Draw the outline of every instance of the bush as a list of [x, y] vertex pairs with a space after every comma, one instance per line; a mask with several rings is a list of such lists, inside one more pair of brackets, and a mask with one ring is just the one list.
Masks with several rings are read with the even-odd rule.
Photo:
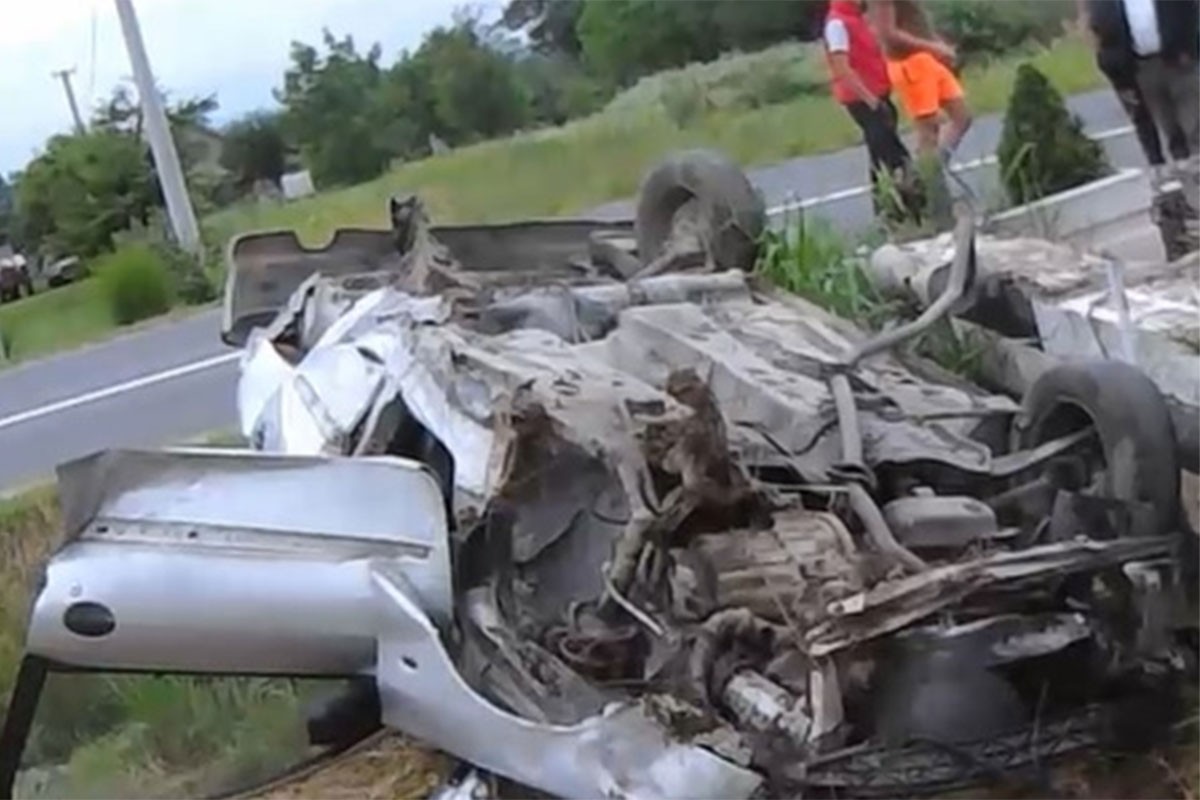
[[1070, 0], [1008, 0], [1004, 2], [988, 2], [984, 0], [939, 0], [930, 6], [938, 31], [957, 47], [964, 62], [1007, 55], [1019, 48], [1036, 43], [1047, 43], [1062, 34], [1064, 22], [1074, 15], [1074, 7]]
[[103, 257], [97, 266], [97, 272], [114, 319], [118, 324], [125, 325], [164, 313], [171, 308], [171, 296], [170, 277], [167, 266], [153, 247], [145, 244], [134, 244], [125, 246]]
[[1023, 204], [1103, 177], [1111, 170], [1102, 147], [1084, 133], [1082, 121], [1069, 112], [1062, 96], [1036, 68], [1026, 62], [1018, 69], [997, 152], [1003, 182], [1010, 199], [1014, 204]]
[[194, 256], [171, 243], [163, 241], [152, 244], [154, 251], [165, 267], [169, 276], [173, 295], [187, 305], [198, 305], [214, 300], [217, 296], [216, 288], [206, 272], [203, 260]]

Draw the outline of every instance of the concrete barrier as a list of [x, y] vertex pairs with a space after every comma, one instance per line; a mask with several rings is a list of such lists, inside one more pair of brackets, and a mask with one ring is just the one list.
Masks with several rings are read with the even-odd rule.
[[[1150, 211], [1153, 200], [1153, 191], [1147, 172], [1130, 168], [1109, 176], [997, 214], [989, 220], [988, 231], [1003, 236], [1034, 236], [1052, 241], [1067, 242], [1092, 251], [1106, 250], [1126, 260], [1166, 260]], [[1149, 242], [1140, 234], [1150, 234]]]
[[[769, 215], [769, 225], [778, 231], [799, 215], [826, 219], [838, 232], [853, 236], [865, 234], [876, 224], [869, 186], [861, 185], [819, 197], [803, 198], [771, 208]], [[972, 190], [982, 210], [986, 213], [1004, 207], [1005, 199], [997, 160], [994, 155], [953, 165], [952, 169]], [[1112, 178], [1127, 189], [1138, 182], [1133, 173], [1140, 173], [1144, 160], [1132, 127], [1122, 127], [1101, 133], [1094, 138], [1103, 145], [1109, 161], [1118, 171]], [[1113, 202], [1105, 184], [1102, 200], [1074, 199], [1064, 201], [1069, 207], [1062, 212], [1065, 217], [1077, 220], [1075, 235], [1091, 242], [1096, 240], [1095, 232], [1083, 221], [1090, 218], [1109, 218], [1112, 214], [1097, 214], [1090, 209], [1098, 203], [1104, 207]], [[1122, 202], [1145, 203], [1147, 223], [1150, 197], [1148, 179], [1143, 190], [1140, 185]], [[1110, 218], [1105, 225], [1103, 242], [1110, 244], [1114, 241], [1109, 235], [1117, 228]], [[1017, 223], [1016, 209], [1000, 213], [997, 218], [1010, 214], [1013, 225]], [[1127, 226], [1131, 209], [1122, 210], [1122, 226]]]

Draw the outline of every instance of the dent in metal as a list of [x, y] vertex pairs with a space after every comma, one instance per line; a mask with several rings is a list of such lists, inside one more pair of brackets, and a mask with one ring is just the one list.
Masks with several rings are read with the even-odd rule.
[[668, 798], [749, 797], [762, 781], [756, 773], [737, 766], [701, 748], [677, 741], [637, 704], [622, 704], [609, 707], [603, 714], [570, 726], [541, 725], [506, 713], [475, 693], [463, 680], [440, 642], [436, 628], [414, 601], [402, 575], [384, 566], [373, 573], [386, 623], [381, 633], [377, 671], [385, 723], [437, 745], [472, 764], [560, 797]]

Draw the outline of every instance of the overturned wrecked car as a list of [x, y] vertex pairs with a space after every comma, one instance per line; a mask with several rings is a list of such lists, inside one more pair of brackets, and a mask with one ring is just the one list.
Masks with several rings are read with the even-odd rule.
[[937, 297], [918, 318], [871, 336], [803, 300], [759, 283], [751, 273], [765, 219], [762, 203], [738, 168], [713, 153], [682, 153], [646, 178], [634, 222], [562, 220], [470, 227], [430, 227], [416, 198], [393, 201], [391, 230], [342, 230], [321, 250], [305, 250], [290, 232], [249, 234], [230, 244], [225, 341], [245, 347], [237, 403], [253, 450], [104, 451], [59, 469], [67, 540], [50, 561], [32, 604], [25, 661], [7, 718], [0, 760], [9, 786], [46, 670], [87, 669], [361, 677], [334, 713], [342, 733], [393, 727], [520, 786], [562, 797], [686, 798], [927, 793], [1022, 769], [1107, 740], [1134, 713], [1158, 723], [1195, 664], [1194, 538], [1181, 519], [1172, 417], [1155, 385], [1130, 365], [1107, 361], [1060, 365], [1042, 374], [1020, 402], [958, 380], [899, 347], [970, 297], [974, 279], [973, 216], [961, 213], [952, 259], [936, 277]]

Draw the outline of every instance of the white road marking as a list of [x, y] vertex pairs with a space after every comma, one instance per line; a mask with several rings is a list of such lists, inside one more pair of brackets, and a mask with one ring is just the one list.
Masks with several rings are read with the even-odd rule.
[[213, 368], [240, 359], [241, 351], [211, 357], [85, 393], [11, 415], [0, 419], [0, 430], [18, 425], [117, 395]]
[[[794, 200], [767, 209], [767, 216], [773, 217], [797, 210], [807, 210], [814, 207], [867, 194], [869, 190], [868, 185], [859, 185], [821, 196]], [[998, 160], [994, 154], [964, 162], [957, 162], [951, 166], [954, 172], [977, 169], [982, 166], [995, 164]], [[1090, 137], [1098, 142], [1134, 133], [1134, 128], [1130, 125], [1104, 130]]]
[[[178, 378], [232, 362], [241, 356], [240, 351], [212, 357], [141, 377], [14, 414], [0, 419], [0, 430], [101, 400], [120, 394]], [[767, 210], [768, 216], [776, 216], [794, 210], [850, 198], [866, 192], [867, 186], [856, 186], [821, 196], [775, 206]], [[1132, 126], [1124, 126], [1096, 133], [1092, 138], [1099, 140], [1114, 138], [1133, 132]], [[955, 170], [970, 169], [995, 162], [995, 155], [956, 164]]]

